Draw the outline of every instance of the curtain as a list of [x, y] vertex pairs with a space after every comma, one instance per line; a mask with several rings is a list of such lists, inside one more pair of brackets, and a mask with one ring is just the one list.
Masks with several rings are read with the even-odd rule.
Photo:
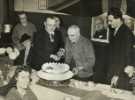
[[121, 3], [121, 10], [123, 13], [124, 14], [128, 13], [127, 12], [127, 0], [122, 0]]
[[127, 0], [127, 14], [132, 17], [135, 17], [135, 0]]
[[120, 10], [121, 6], [121, 0], [108, 0], [109, 9], [113, 7], [115, 8], [119, 8]]
[[0, 24], [6, 23], [5, 22], [7, 18], [7, 0], [0, 0]]
[[81, 0], [80, 4], [81, 2], [81, 15], [84, 16], [96, 16], [101, 14], [102, 12], [102, 0]]
[[102, 0], [102, 11], [103, 13], [108, 11], [108, 0]]

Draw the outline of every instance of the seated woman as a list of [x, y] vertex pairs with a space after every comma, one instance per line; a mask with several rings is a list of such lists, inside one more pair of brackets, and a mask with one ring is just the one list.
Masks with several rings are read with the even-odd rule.
[[34, 94], [29, 87], [30, 81], [30, 72], [29, 68], [25, 67], [20, 66], [22, 67], [16, 69], [15, 73], [14, 78], [16, 81], [15, 87], [12, 87], [8, 93], [5, 98], [5, 100], [37, 100], [37, 98]]

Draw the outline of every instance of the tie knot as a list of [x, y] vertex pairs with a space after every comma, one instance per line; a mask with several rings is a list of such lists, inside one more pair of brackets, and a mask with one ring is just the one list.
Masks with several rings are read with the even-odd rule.
[[50, 41], [53, 42], [54, 42], [54, 34], [50, 34]]

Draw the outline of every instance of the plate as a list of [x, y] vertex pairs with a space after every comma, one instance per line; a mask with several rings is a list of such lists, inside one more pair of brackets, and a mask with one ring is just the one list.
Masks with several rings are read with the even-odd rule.
[[50, 80], [61, 81], [66, 80], [72, 78], [74, 74], [70, 71], [65, 72], [67, 73], [59, 74], [55, 74], [47, 73], [41, 70], [37, 72], [37, 75], [41, 78], [46, 80]]

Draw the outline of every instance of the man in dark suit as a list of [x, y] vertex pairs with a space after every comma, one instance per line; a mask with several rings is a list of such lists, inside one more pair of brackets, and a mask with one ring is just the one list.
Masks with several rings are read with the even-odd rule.
[[114, 8], [112, 9], [108, 12], [108, 24], [112, 26], [111, 27], [115, 29], [113, 36], [111, 38], [109, 47], [110, 53], [109, 57], [108, 74], [108, 81], [112, 82], [111, 83], [111, 86], [117, 86], [119, 88], [125, 89], [129, 89], [128, 84], [128, 78], [126, 74], [125, 76], [124, 69], [126, 66], [131, 64], [131, 56], [132, 46], [133, 34], [131, 30], [124, 24], [121, 11], [119, 9], [115, 8]]
[[45, 26], [43, 30], [42, 29], [40, 33], [34, 35], [33, 45], [32, 52], [32, 56], [31, 65], [34, 69], [39, 70], [41, 69], [42, 64], [46, 63], [47, 62], [54, 61], [59, 62], [61, 60], [62, 52], [64, 51], [63, 47], [64, 49], [64, 43], [60, 32], [59, 34], [58, 31], [55, 31], [56, 27], [56, 21], [54, 17], [47, 17], [45, 21], [44, 22], [44, 26]]

